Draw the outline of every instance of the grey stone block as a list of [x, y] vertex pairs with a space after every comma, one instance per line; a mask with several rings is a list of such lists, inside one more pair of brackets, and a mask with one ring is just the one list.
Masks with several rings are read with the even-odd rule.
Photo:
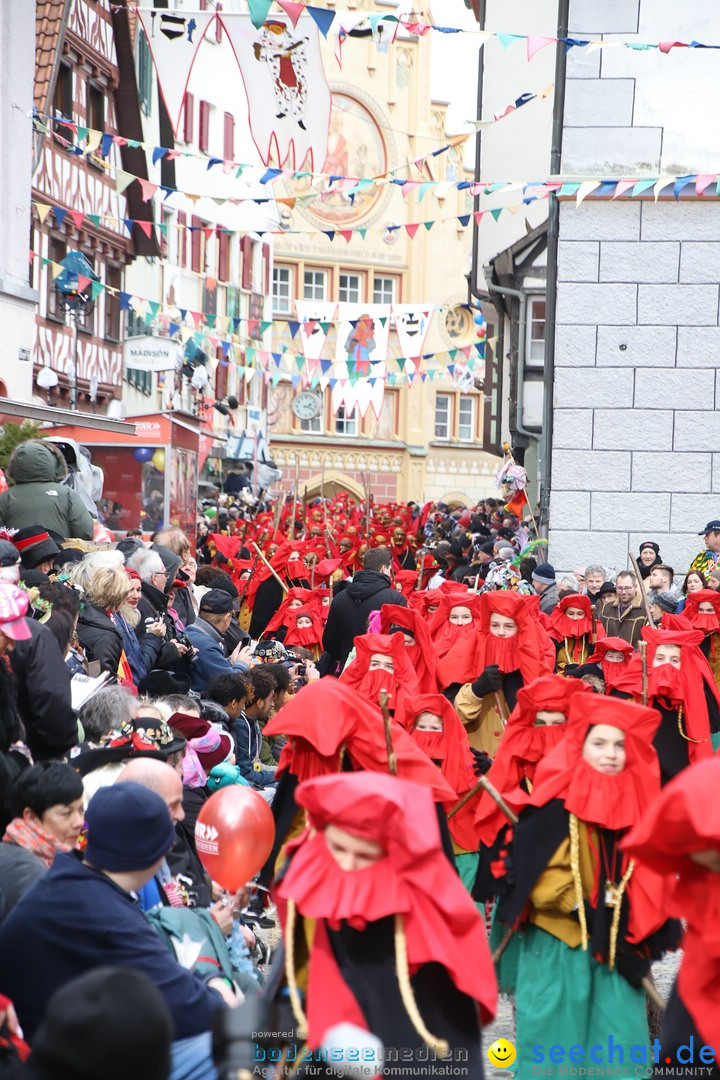
[[[672, 494], [671, 531], [691, 531], [696, 533], [704, 527], [707, 522], [720, 517], [720, 496], [712, 494]], [[704, 547], [703, 538], [698, 536], [696, 549], [688, 554], [691, 558]]]
[[642, 285], [638, 285], [638, 324], [693, 326], [716, 326], [718, 322], [718, 299], [719, 289], [717, 285]]
[[680, 281], [691, 283], [717, 283], [720, 279], [720, 243], [712, 242], [696, 242], [689, 241], [681, 243]]
[[603, 242], [601, 246], [599, 279], [604, 282], [673, 283], [677, 283], [679, 270], [680, 246], [678, 242], [653, 243]]
[[693, 411], [677, 410], [675, 414], [673, 449], [677, 451], [696, 451], [706, 449], [712, 449], [720, 444], [720, 412], [710, 411]]
[[558, 247], [558, 280], [569, 282], [598, 282], [599, 245], [598, 241], [568, 241], [560, 240]]
[[550, 520], [571, 524], [575, 529], [590, 529], [590, 496], [589, 492], [565, 491], [559, 491], [553, 486], [550, 501]]
[[677, 367], [715, 367], [720, 366], [720, 328], [712, 327], [678, 327]]
[[622, 525], [628, 530], [668, 530], [670, 526], [670, 493], [645, 494], [636, 492], [629, 493], [615, 492], [594, 492], [591, 498], [591, 529], [600, 531], [617, 529], [618, 525]]
[[673, 448], [673, 412], [669, 410], [659, 411], [648, 411], [619, 408], [615, 409], [596, 409], [594, 417], [593, 449], [618, 449], [667, 451]]
[[[568, 530], [557, 528], [551, 513], [549, 535], [549, 559], [555, 568], [557, 574], [571, 573], [576, 565], [598, 563], [608, 568], [615, 567], [626, 567], [628, 547], [627, 532], [615, 531], [592, 531]], [[557, 526], [568, 522], [557, 521]]]
[[587, 451], [554, 449], [552, 461], [552, 479], [553, 491], [631, 491], [631, 452], [593, 450]]
[[629, 284], [580, 284], [559, 282], [557, 293], [557, 324], [586, 324], [633, 325], [637, 322], [637, 292], [638, 286]]
[[687, 492], [710, 491], [712, 468], [712, 452], [664, 453], [650, 453], [637, 451], [632, 454], [632, 491]]
[[635, 176], [647, 173], [659, 175], [661, 163], [662, 137], [662, 127], [652, 127], [608, 128], [610, 127], [589, 127], [565, 128], [563, 136], [562, 171], [566, 175]]
[[580, 79], [568, 84], [566, 88], [564, 119], [566, 127], [626, 127], [632, 126], [635, 86], [633, 79]]
[[720, 203], [713, 201], [688, 200], [677, 202], [673, 199], [664, 199], [657, 202], [647, 201], [642, 204], [641, 234], [643, 241], [670, 241], [674, 240], [691, 241], [720, 241]]
[[557, 325], [555, 336], [555, 363], [557, 367], [591, 367], [595, 365], [595, 359], [597, 328], [593, 325]]
[[560, 230], [559, 235], [561, 240], [639, 240], [641, 223], [641, 203], [626, 201], [606, 202], [586, 200], [579, 208], [573, 201], [562, 202], [560, 206]]
[[632, 400], [633, 386], [633, 372], [628, 369], [612, 370], [563, 368], [555, 372], [554, 399], [556, 407], [565, 408], [581, 407], [587, 405], [597, 408], [616, 406], [626, 402], [629, 409]]
[[696, 409], [701, 410], [714, 402], [714, 371], [706, 369], [647, 369], [638, 370], [635, 374], [635, 394], [634, 403], [636, 408], [660, 409], [673, 407], [680, 403], [687, 409]]
[[673, 326], [644, 327], [630, 326], [626, 327], [598, 326], [596, 361], [598, 367], [628, 367], [657, 366], [674, 367], [675, 359], [677, 328]]
[[554, 413], [553, 428], [553, 448], [589, 449], [592, 447], [593, 413], [591, 409], [556, 409]]
[[597, 35], [611, 33], [634, 34], [638, 32], [639, 8], [639, 0], [602, 0], [601, 5], [595, 0], [574, 0], [570, 5], [569, 22], [569, 32], [571, 36], [579, 36], [587, 34]]

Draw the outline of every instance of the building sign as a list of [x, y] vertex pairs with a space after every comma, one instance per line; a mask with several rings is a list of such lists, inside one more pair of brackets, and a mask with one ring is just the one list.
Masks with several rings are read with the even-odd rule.
[[141, 336], [126, 340], [124, 347], [124, 364], [127, 369], [149, 372], [158, 372], [174, 370], [180, 354], [178, 343], [168, 338], [162, 338], [150, 336]]

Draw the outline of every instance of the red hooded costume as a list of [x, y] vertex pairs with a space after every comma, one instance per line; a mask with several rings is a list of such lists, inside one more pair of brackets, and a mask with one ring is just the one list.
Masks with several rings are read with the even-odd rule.
[[[552, 639], [561, 644], [558, 653], [558, 668], [563, 671], [567, 664], [586, 664], [593, 646], [593, 636], [597, 639], [604, 637], [604, 630], [601, 623], [597, 623], [593, 634], [592, 604], [587, 596], [579, 594], [570, 594], [562, 597], [550, 616], [551, 628], [549, 632]], [[569, 607], [583, 610], [583, 619], [572, 619], [566, 614]]]
[[[323, 622], [317, 606], [307, 606], [288, 611], [286, 618], [287, 631], [283, 642], [286, 647], [299, 646], [312, 650], [317, 660], [322, 650]], [[311, 627], [297, 627], [299, 619], [310, 619]]]
[[[621, 638], [613, 637], [606, 637], [596, 642], [594, 651], [589, 658], [589, 663], [600, 663], [607, 694], [616, 687], [618, 681], [627, 668], [635, 650], [630, 643]], [[612, 662], [606, 659], [607, 653], [612, 651], [621, 652], [624, 660]]]
[[299, 601], [302, 607], [319, 604], [318, 594], [312, 590], [297, 586], [293, 586], [287, 592], [278, 610], [265, 627], [262, 637], [272, 637], [274, 632], [287, 624], [286, 617], [291, 608], [291, 604], [295, 604]]
[[385, 604], [380, 610], [380, 633], [387, 634], [397, 632], [390, 627], [402, 627], [410, 633], [415, 640], [415, 645], [405, 645], [406, 652], [414, 669], [418, 684], [418, 688], [421, 693], [434, 693], [437, 687], [435, 671], [436, 667], [432, 643], [427, 623], [417, 610], [394, 604]]
[[[623, 845], [627, 852], [658, 873], [666, 875], [667, 888], [665, 915], [686, 921], [683, 949], [684, 953], [676, 984], [679, 995], [704, 1043], [715, 1047], [715, 1061], [720, 1067], [720, 1042], [718, 1038], [720, 1010], [720, 875], [692, 861], [689, 854], [711, 849], [720, 852], [720, 805], [716, 796], [720, 785], [720, 758], [714, 757], [684, 771], [667, 785], [629, 834]], [[663, 1030], [663, 1050], [667, 1047]]]
[[[309, 962], [307, 1004], [309, 1047], [319, 1046], [327, 1029], [343, 1021], [367, 1029], [370, 1025], [365, 1013], [383, 1003], [382, 985], [374, 1001], [358, 1002], [341, 972], [328, 933], [342, 929], [343, 924], [368, 933], [378, 921], [391, 916], [402, 916], [410, 976], [414, 977], [425, 964], [436, 963], [444, 966], [457, 990], [476, 1001], [483, 1024], [493, 1018], [496, 1005], [497, 985], [482, 920], [458, 877], [451, 870], [441, 846], [438, 822], [430, 793], [425, 787], [385, 775], [353, 774], [316, 779], [298, 786], [297, 800], [307, 811], [309, 830], [289, 847], [294, 853], [286, 873], [275, 890], [282, 919], [286, 924], [289, 900], [303, 917], [317, 920]], [[385, 853], [379, 860], [359, 870], [341, 870], [327, 847], [324, 830], [330, 824], [360, 837], [380, 843]]]
[[[413, 698], [419, 693], [417, 678], [401, 633], [389, 634], [364, 634], [353, 639], [357, 657], [341, 673], [339, 681], [353, 688], [366, 700], [378, 706], [380, 702], [380, 694], [383, 689], [390, 695], [389, 707], [397, 721], [407, 727], [405, 716]], [[384, 669], [370, 670], [371, 657], [377, 653], [392, 658], [394, 669], [393, 673]]]
[[[481, 594], [471, 593], [465, 589], [457, 589], [457, 591], [443, 593], [438, 610], [430, 617], [428, 625], [438, 660], [446, 656], [452, 646], [459, 640], [465, 637], [480, 626], [480, 606]], [[459, 625], [450, 622], [450, 616], [455, 608], [460, 606], [468, 608], [472, 616], [471, 622]]]

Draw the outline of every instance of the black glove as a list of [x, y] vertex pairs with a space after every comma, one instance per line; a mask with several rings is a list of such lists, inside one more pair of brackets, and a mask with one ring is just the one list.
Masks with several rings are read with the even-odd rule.
[[470, 747], [474, 759], [473, 766], [473, 770], [476, 776], [481, 776], [488, 772], [492, 764], [492, 760], [486, 752]]
[[650, 959], [643, 956], [629, 946], [618, 943], [615, 961], [615, 968], [631, 985], [638, 989], [642, 987], [642, 980], [650, 974], [651, 968]]
[[498, 665], [489, 665], [483, 672], [471, 685], [472, 692], [477, 697], [483, 697], [487, 694], [500, 690], [502, 685], [502, 678]]
[[223, 553], [216, 549], [215, 558], [217, 565], [223, 565], [227, 564], [229, 560]]

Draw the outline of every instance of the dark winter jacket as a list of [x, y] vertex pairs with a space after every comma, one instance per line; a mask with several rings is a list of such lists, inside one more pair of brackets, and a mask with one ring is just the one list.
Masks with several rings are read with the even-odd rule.
[[15, 483], [9, 490], [0, 494], [0, 521], [7, 527], [18, 529], [40, 525], [65, 538], [79, 538], [90, 541], [93, 537], [93, 519], [80, 496], [63, 483], [68, 474], [67, 466], [61, 452], [51, 444], [38, 440], [30, 440], [17, 446], [9, 460], [5, 475]]
[[133, 676], [133, 680], [136, 684], [150, 671], [156, 666], [156, 660], [164, 640], [156, 635], [149, 633], [143, 634], [142, 639], [138, 639], [135, 631], [121, 614], [116, 614], [112, 620], [122, 635], [124, 648]]
[[45, 865], [40, 858], [27, 849], [14, 843], [0, 842], [0, 924], [4, 921], [21, 898], [29, 889], [46, 871]]
[[249, 783], [264, 787], [274, 785], [276, 781], [275, 771], [271, 769], [255, 768], [256, 765], [260, 766], [260, 753], [262, 741], [262, 735], [258, 720], [253, 717], [248, 717], [241, 712], [235, 724], [235, 751], [236, 763], [240, 770], [242, 775]]
[[105, 611], [86, 600], [82, 605], [77, 626], [77, 635], [89, 661], [97, 661], [100, 665], [101, 670], [117, 675], [123, 648], [123, 635]]
[[174, 1020], [176, 1040], [185, 1039], [209, 1030], [212, 1016], [222, 1005], [222, 998], [196, 975], [183, 969], [168, 951], [164, 941], [148, 923], [131, 896], [101, 872], [83, 864], [78, 853], [60, 853], [46, 874], [27, 892], [0, 928], [0, 992], [12, 998], [27, 1039], [32, 1040], [52, 994], [76, 977], [103, 965], [136, 968], [158, 988]]
[[143, 646], [146, 633], [145, 626], [145, 619], [155, 620], [162, 618], [166, 627], [166, 637], [162, 641], [153, 666], [159, 669], [182, 672], [187, 670], [173, 640], [176, 634], [175, 623], [167, 613], [167, 594], [144, 580], [141, 584], [141, 595], [137, 609], [142, 617], [135, 630], [136, 635]]
[[351, 583], [332, 601], [323, 636], [323, 648], [343, 667], [353, 646], [354, 637], [367, 633], [367, 619], [372, 612], [379, 609], [385, 604], [396, 604], [407, 607], [407, 601], [401, 593], [390, 587], [390, 578], [376, 571], [362, 570], [357, 573]]
[[186, 631], [188, 637], [197, 651], [196, 657], [189, 669], [189, 673], [193, 690], [201, 691], [206, 690], [212, 678], [219, 674], [226, 674], [234, 671], [245, 673], [249, 667], [242, 663], [231, 663], [227, 657], [224, 643], [220, 634], [200, 616], [196, 620]]
[[18, 713], [25, 729], [25, 740], [35, 761], [61, 757], [78, 742], [76, 718], [71, 705], [70, 673], [64, 662], [60, 648], [51, 630], [35, 620], [25, 619], [31, 634], [29, 639], [16, 642], [10, 657], [10, 664], [16, 680]]

